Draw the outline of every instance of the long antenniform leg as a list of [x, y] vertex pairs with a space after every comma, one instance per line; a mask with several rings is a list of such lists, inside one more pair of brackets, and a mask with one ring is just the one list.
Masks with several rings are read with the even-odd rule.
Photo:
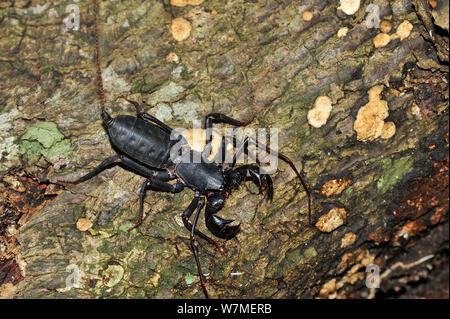
[[97, 21], [98, 9], [98, 4], [96, 0], [94, 0], [94, 19], [95, 39], [95, 43], [97, 62], [97, 73], [99, 84], [99, 91], [101, 99], [101, 106], [102, 114], [106, 112], [105, 109], [104, 95], [103, 82], [101, 72], [101, 59], [99, 50], [99, 46], [98, 25]]
[[266, 145], [262, 143], [253, 141], [253, 139], [246, 137], [243, 143], [234, 156], [231, 168], [233, 168], [236, 163], [236, 160], [243, 151], [248, 155], [248, 144], [250, 143], [256, 146], [261, 148], [265, 148], [266, 152], [270, 154], [275, 155], [280, 159], [287, 163], [294, 171], [296, 175], [300, 181], [304, 189], [307, 196], [308, 202], [308, 221], [311, 226], [311, 196], [307, 186], [291, 159], [284, 155], [272, 149]]
[[[300, 181], [304, 189], [307, 196], [308, 204], [308, 221], [311, 226], [311, 196], [309, 190], [307, 186], [291, 159], [284, 155], [280, 153], [261, 143], [253, 141], [253, 139], [246, 138], [238, 153], [243, 151], [248, 154], [247, 148], [249, 143], [261, 148], [265, 149], [267, 153], [276, 155], [280, 159], [287, 163], [294, 171], [296, 175]], [[206, 145], [210, 144], [212, 139], [212, 134], [211, 129], [213, 123], [223, 123], [232, 125], [240, 127], [241, 126], [245, 126], [251, 123], [255, 117], [254, 114], [249, 121], [245, 122], [240, 121], [229, 117], [223, 114], [219, 113], [211, 113], [206, 116], [205, 121], [205, 129], [207, 130], [206, 137]], [[233, 168], [236, 163], [236, 159], [239, 154], [235, 154], [232, 164], [230, 168]]]
[[[198, 253], [198, 249], [195, 237], [196, 234], [203, 238], [208, 238], [207, 236], [196, 230], [196, 226], [198, 221], [199, 215], [204, 206], [205, 202], [204, 197], [196, 194], [194, 199], [186, 210], [183, 214], [183, 220], [187, 228], [190, 229], [190, 247], [194, 254], [195, 259], [202, 288], [204, 294], [206, 299], [210, 299], [205, 285], [205, 281], [199, 260]], [[192, 225], [187, 221], [195, 209], [197, 207], [197, 211], [194, 217]], [[189, 224], [189, 228], [188, 228], [187, 224]]]
[[226, 198], [245, 181], [251, 181], [258, 187], [260, 194], [266, 192], [265, 199], [269, 201], [273, 199], [273, 183], [271, 177], [266, 174], [260, 174], [258, 165], [244, 165], [232, 171], [228, 171], [225, 176], [227, 185], [226, 187], [225, 194], [214, 194], [207, 197], [208, 201], [206, 205], [205, 218], [205, 222], [208, 229], [217, 237], [228, 240], [236, 236], [240, 229], [240, 225], [232, 226], [228, 226], [235, 220], [226, 220], [216, 215], [223, 207]]
[[215, 123], [221, 123], [228, 124], [239, 127], [243, 127], [248, 125], [254, 120], [255, 116], [254, 114], [248, 121], [244, 122], [234, 119], [225, 115], [226, 114], [218, 113], [209, 113], [205, 118], [206, 140], [206, 145], [210, 144], [212, 140], [212, 124]]
[[163, 130], [170, 134], [171, 133], [173, 129], [168, 126], [159, 120], [155, 117], [143, 111], [141, 106], [140, 106], [138, 102], [127, 99], [125, 96], [122, 96], [123, 100], [124, 99], [131, 104], [135, 106], [138, 116], [154, 123], [161, 127]]

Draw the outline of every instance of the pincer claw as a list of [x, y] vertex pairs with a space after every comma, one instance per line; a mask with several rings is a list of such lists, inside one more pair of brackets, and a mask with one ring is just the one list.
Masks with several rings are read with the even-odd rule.
[[220, 238], [228, 240], [236, 236], [240, 229], [240, 225], [231, 226], [227, 225], [231, 223], [235, 220], [227, 220], [220, 217], [209, 213], [206, 217], [206, 225], [209, 230], [216, 236]]

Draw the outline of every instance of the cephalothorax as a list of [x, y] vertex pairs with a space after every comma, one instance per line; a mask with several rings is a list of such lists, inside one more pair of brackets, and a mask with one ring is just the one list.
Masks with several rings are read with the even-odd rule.
[[[224, 239], [230, 239], [236, 236], [240, 229], [239, 225], [229, 225], [234, 220], [226, 220], [216, 215], [223, 206], [230, 194], [244, 182], [251, 181], [259, 188], [260, 193], [265, 192], [268, 200], [273, 199], [273, 185], [271, 177], [267, 174], [261, 173], [258, 165], [244, 165], [236, 167], [236, 154], [231, 164], [226, 166], [201, 159], [197, 162], [183, 162], [175, 163], [172, 159], [170, 152], [174, 145], [183, 139], [191, 146], [189, 156], [194, 156], [206, 146], [214, 144], [212, 152], [217, 152], [217, 145], [223, 144], [224, 140], [217, 144], [217, 140], [213, 144], [212, 123], [224, 123], [239, 127], [248, 125], [252, 121], [242, 122], [219, 113], [208, 114], [205, 118], [205, 131], [201, 131], [204, 141], [200, 147], [192, 144], [188, 135], [182, 135], [175, 139], [171, 138], [173, 129], [151, 115], [143, 111], [139, 103], [123, 98], [136, 107], [138, 117], [120, 115], [113, 119], [105, 109], [103, 87], [101, 74], [97, 24], [97, 4], [94, 0], [94, 22], [96, 42], [97, 68], [102, 109], [101, 114], [111, 142], [119, 154], [106, 159], [92, 171], [75, 181], [58, 181], [62, 183], [78, 184], [89, 179], [108, 167], [118, 164], [137, 173], [146, 178], [140, 190], [140, 201], [138, 222], [130, 230], [136, 228], [142, 223], [144, 212], [144, 199], [147, 189], [158, 191], [176, 193], [181, 192], [186, 186], [195, 192], [194, 198], [182, 215], [182, 219], [185, 226], [190, 232], [190, 245], [195, 257], [201, 284], [205, 297], [209, 298], [198, 257], [198, 249], [196, 243], [196, 235], [212, 244], [221, 252], [221, 247], [212, 239], [196, 229], [199, 215], [205, 205], [205, 220], [208, 230], [217, 237]], [[280, 153], [276, 153], [277, 157], [288, 163], [296, 173], [307, 193], [309, 217], [311, 212], [310, 205], [310, 194], [299, 173], [290, 159]], [[246, 138], [240, 151], [247, 152], [246, 146], [253, 140]], [[189, 219], [196, 210], [192, 224]], [[268, 147], [264, 146], [268, 152], [273, 152]]]

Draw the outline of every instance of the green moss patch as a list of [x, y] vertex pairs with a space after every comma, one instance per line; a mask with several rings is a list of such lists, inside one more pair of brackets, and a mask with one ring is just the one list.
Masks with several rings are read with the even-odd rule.
[[71, 145], [69, 141], [64, 139], [64, 135], [59, 131], [56, 124], [51, 122], [37, 122], [26, 129], [26, 131], [20, 139], [19, 146], [19, 153], [24, 155], [25, 159], [31, 162], [36, 162], [42, 155], [48, 160], [57, 157], [66, 157], [71, 151]]
[[103, 281], [107, 287], [112, 287], [116, 285], [120, 282], [123, 277], [124, 273], [124, 269], [122, 266], [118, 265], [109, 265], [107, 269], [103, 272], [103, 277], [104, 277]]
[[397, 184], [401, 180], [404, 175], [412, 170], [413, 162], [410, 156], [406, 156], [401, 158], [393, 160], [389, 158], [383, 159], [382, 164], [382, 168], [383, 172], [381, 178], [378, 180], [377, 187], [383, 194], [389, 190]]

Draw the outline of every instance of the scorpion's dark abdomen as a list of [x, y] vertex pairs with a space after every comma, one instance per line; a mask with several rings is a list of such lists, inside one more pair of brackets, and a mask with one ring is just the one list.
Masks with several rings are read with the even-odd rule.
[[124, 115], [120, 115], [115, 118], [112, 126], [107, 129], [110, 137], [111, 142], [119, 152], [127, 155], [132, 158], [150, 166], [154, 168], [165, 168], [174, 165], [170, 159], [170, 148], [173, 143], [170, 139], [170, 134], [159, 127], [153, 124], [132, 116]]

